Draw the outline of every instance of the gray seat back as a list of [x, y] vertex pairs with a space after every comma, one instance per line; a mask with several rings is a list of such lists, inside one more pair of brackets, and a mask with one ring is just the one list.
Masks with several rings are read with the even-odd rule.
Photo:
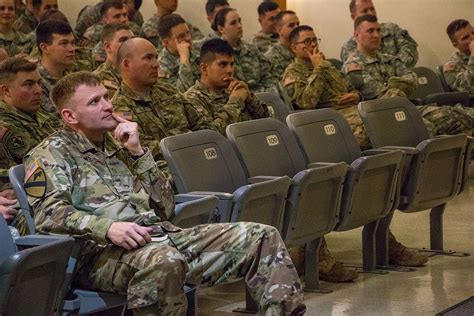
[[263, 92], [261, 93], [257, 93], [255, 94], [258, 99], [266, 104], [269, 110], [271, 117], [281, 121], [281, 122], [285, 122], [286, 117], [291, 111], [290, 107], [276, 94], [268, 92]]
[[436, 68], [436, 73], [443, 87], [444, 92], [448, 92], [452, 91], [446, 81], [446, 79], [444, 75], [444, 65], [438, 65]]
[[417, 75], [418, 79], [418, 86], [416, 90], [410, 96], [410, 98], [418, 98], [422, 99], [426, 96], [433, 93], [445, 92], [442, 84], [439, 78], [434, 71], [426, 67], [414, 67], [413, 70]]

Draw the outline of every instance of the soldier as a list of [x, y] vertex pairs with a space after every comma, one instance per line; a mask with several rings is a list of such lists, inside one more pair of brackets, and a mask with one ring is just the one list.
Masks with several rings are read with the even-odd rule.
[[[417, 42], [409, 35], [408, 31], [401, 28], [396, 23], [381, 23], [381, 35], [382, 39], [380, 51], [382, 53], [390, 55], [397, 56], [407, 68], [411, 68], [415, 66], [418, 60]], [[376, 16], [376, 11], [374, 6], [372, 0], [351, 0], [350, 5], [351, 18], [355, 21], [358, 16], [365, 15], [372, 15]], [[357, 45], [354, 37], [351, 37], [343, 46], [341, 49], [341, 61], [344, 63], [350, 55], [352, 53], [356, 50]]]
[[212, 29], [212, 24], [217, 13], [219, 11], [224, 8], [229, 8], [230, 6], [229, 2], [226, 0], [208, 0], [206, 3], [205, 8], [208, 22], [210, 23], [211, 29], [210, 33], [204, 38], [199, 41], [201, 45], [207, 40], [216, 38], [220, 38], [220, 34], [219, 33]]
[[14, 0], [0, 0], [0, 24], [1, 28], [0, 33], [0, 47], [5, 49], [9, 56], [14, 56], [18, 54], [29, 54], [33, 47], [33, 40], [31, 35], [27, 35], [14, 29], [13, 25], [15, 20], [15, 4]]
[[49, 10], [58, 10], [57, 0], [27, 0], [25, 9], [22, 13], [17, 19], [14, 23], [14, 28], [19, 31], [25, 34], [29, 34], [35, 30], [42, 16]]
[[127, 295], [128, 307], [138, 315], [184, 315], [186, 311], [186, 297], [182, 289], [185, 282], [211, 286], [244, 278], [252, 298], [259, 304], [260, 312], [270, 315], [302, 315], [305, 310], [301, 285], [280, 235], [276, 229], [266, 225], [242, 222], [237, 223], [205, 224], [183, 230], [167, 221], [174, 215], [174, 195], [172, 187], [154, 161], [149, 149], [141, 146], [137, 124], [126, 120], [113, 113], [111, 104], [105, 97], [107, 92], [95, 75], [85, 72], [79, 72], [67, 76], [54, 87], [52, 97], [67, 127], [44, 141], [31, 152], [26, 159], [27, 184], [31, 185], [33, 178], [44, 177], [44, 184], [36, 185], [33, 190], [28, 190], [38, 230], [43, 233], [69, 235], [84, 238], [88, 242], [81, 254], [76, 282], [83, 287]]
[[[38, 113], [41, 103], [41, 88], [40, 84], [41, 78], [37, 70], [37, 65], [20, 57], [11, 57], [0, 64], [0, 88], [3, 100], [0, 103], [0, 147], [2, 150], [0, 164], [0, 168], [6, 170], [15, 165], [23, 163], [23, 159], [26, 153], [48, 136], [54, 132], [48, 117]], [[10, 187], [9, 183], [7, 178], [3, 178], [0, 185], [0, 192]]]
[[93, 48], [93, 55], [96, 62], [101, 63], [105, 61], [106, 57], [102, 41], [103, 29], [105, 25], [113, 23], [127, 24], [137, 37], [141, 34], [140, 27], [134, 23], [128, 21], [127, 7], [122, 0], [117, 0], [115, 1], [108, 1], [102, 4], [100, 12], [101, 14], [101, 22], [93, 25], [87, 29], [83, 36], [81, 43], [82, 46], [87, 46]]
[[158, 74], [159, 79], [176, 87], [180, 92], [184, 92], [190, 88], [199, 77], [199, 48], [193, 44], [189, 29], [184, 19], [180, 16], [176, 14], [162, 16], [158, 24], [158, 33], [162, 40], [163, 49], [159, 52], [158, 62], [160, 68]]
[[36, 30], [36, 37], [37, 45], [41, 55], [41, 61], [38, 70], [42, 79], [42, 99], [40, 112], [45, 115], [50, 117], [51, 121], [55, 123], [55, 127], [60, 128], [62, 123], [58, 112], [56, 108], [53, 104], [50, 98], [50, 92], [54, 84], [67, 73], [67, 69], [75, 63], [75, 52], [74, 37], [71, 26], [63, 21], [53, 20], [47, 20], [39, 24]]
[[256, 47], [242, 40], [243, 30], [240, 16], [236, 10], [232, 8], [224, 8], [217, 13], [213, 23], [212, 28], [220, 34], [221, 38], [228, 42], [234, 50], [235, 72], [235, 78], [246, 83], [252, 92], [273, 92], [278, 93], [277, 84], [278, 82], [276, 76], [273, 74], [270, 62], [266, 58]]
[[458, 49], [450, 58], [448, 62], [444, 65], [443, 70], [446, 81], [450, 88], [454, 91], [465, 91], [474, 94], [474, 28], [467, 20], [459, 19], [451, 22], [447, 28], [447, 33], [454, 47]]
[[276, 77], [280, 80], [286, 68], [293, 60], [294, 56], [291, 50], [289, 36], [292, 30], [299, 26], [299, 20], [295, 12], [289, 10], [285, 11], [281, 11], [275, 18], [276, 27], [279, 37], [279, 42], [270, 47], [268, 51], [265, 53], [265, 57], [272, 63], [272, 70]]
[[[394, 96], [408, 97], [416, 88], [417, 80], [416, 74], [404, 66], [403, 62], [397, 57], [380, 53], [381, 30], [376, 17], [372, 15], [365, 15], [357, 18], [354, 24], [354, 32], [357, 43], [357, 51], [352, 54], [343, 66], [343, 70], [349, 78], [353, 86], [360, 91], [365, 99], [370, 99]], [[474, 127], [474, 109], [457, 104], [456, 106], [441, 106], [429, 105], [417, 106], [418, 110], [424, 119], [428, 121], [427, 128], [432, 136], [436, 135], [466, 133], [468, 135], [472, 135]]]
[[319, 51], [318, 39], [311, 26], [303, 25], [294, 29], [290, 34], [291, 49], [296, 57], [292, 63], [287, 67], [281, 81], [283, 86], [291, 100], [295, 109], [313, 109], [318, 108], [321, 104], [328, 105], [335, 108], [338, 112], [344, 116], [350, 125], [359, 144], [362, 149], [368, 149], [370, 144], [361, 119], [358, 113], [356, 106], [361, 99], [360, 93], [354, 89], [342, 73], [325, 58], [323, 53]]
[[149, 148], [156, 159], [161, 159], [161, 155], [158, 142], [165, 137], [200, 129], [212, 128], [181, 93], [172, 86], [158, 80], [158, 65], [156, 48], [148, 40], [141, 38], [134, 38], [126, 41], [120, 46], [118, 53], [118, 62], [122, 79], [121, 85], [112, 99], [115, 111], [120, 112], [125, 117], [139, 124], [139, 128], [143, 143]]
[[261, 26], [261, 29], [258, 33], [257, 32], [252, 40], [252, 44], [254, 44], [263, 54], [267, 52], [269, 48], [278, 42], [278, 34], [276, 28], [276, 17], [280, 11], [278, 4], [272, 1], [265, 1], [259, 4], [257, 11], [258, 13], [258, 20]]
[[[178, 0], [154, 0], [157, 10], [156, 14], [152, 16], [149, 20], [144, 23], [142, 27], [142, 32], [145, 38], [152, 42], [158, 50], [162, 50], [161, 40], [157, 31], [158, 27], [159, 20], [162, 16], [170, 14], [176, 11], [178, 4]], [[191, 33], [191, 37], [195, 40], [199, 40], [204, 37], [200, 30], [192, 25], [190, 22], [186, 22]]]
[[226, 126], [232, 123], [261, 118], [268, 117], [269, 113], [266, 105], [257, 99], [244, 82], [237, 80], [233, 78], [233, 49], [226, 41], [219, 39], [211, 39], [203, 44], [201, 51], [201, 62], [200, 66], [201, 74], [200, 80], [196, 81], [195, 85], [188, 90], [185, 95], [201, 115], [214, 122], [214, 126], [224, 135]]
[[128, 25], [124, 24], [112, 23], [114, 24], [108, 24], [104, 26], [103, 35], [104, 50], [107, 52], [107, 60], [97, 68], [94, 72], [101, 80], [102, 85], [108, 90], [108, 96], [111, 100], [121, 83], [121, 76], [118, 67], [117, 52], [121, 44], [127, 40], [135, 36]]

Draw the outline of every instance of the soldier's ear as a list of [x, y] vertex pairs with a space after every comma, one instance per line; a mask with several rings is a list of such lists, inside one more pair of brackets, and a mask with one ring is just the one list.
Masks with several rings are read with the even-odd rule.
[[60, 112], [62, 118], [66, 124], [71, 125], [75, 125], [78, 123], [74, 110], [70, 108], [62, 108]]
[[200, 66], [200, 73], [203, 74], [207, 74], [208, 65], [205, 63], [201, 63]]
[[44, 43], [40, 43], [39, 46], [40, 51], [44, 54], [47, 53], [48, 44], [43, 42]]
[[11, 97], [11, 90], [9, 86], [7, 85], [0, 85], [1, 96], [2, 95], [4, 97]]

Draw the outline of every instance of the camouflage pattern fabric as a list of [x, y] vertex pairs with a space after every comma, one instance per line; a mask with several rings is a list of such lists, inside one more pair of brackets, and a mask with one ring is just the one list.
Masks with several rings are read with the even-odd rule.
[[443, 70], [446, 81], [450, 88], [454, 91], [463, 91], [471, 93], [469, 94], [474, 94], [474, 57], [465, 54], [461, 52], [457, 51], [452, 55], [447, 63], [443, 66]]
[[213, 122], [213, 125], [221, 134], [225, 135], [225, 130], [228, 124], [255, 119], [269, 117], [268, 107], [264, 103], [257, 99], [253, 93], [251, 95], [251, 101], [246, 104], [241, 98], [235, 97], [229, 97], [229, 93], [224, 89], [218, 91], [212, 90], [205, 86], [200, 81], [196, 81], [195, 85], [188, 90], [185, 95], [199, 113], [208, 120]]
[[50, 98], [50, 94], [52, 87], [56, 84], [57, 80], [53, 78], [42, 64], [38, 64], [38, 68], [41, 78], [42, 95], [41, 98], [41, 107], [37, 114], [41, 116], [50, 121], [54, 128], [58, 129], [62, 127], [62, 120], [57, 109]]
[[21, 53], [29, 54], [33, 48], [35, 44], [31, 34], [25, 34], [16, 30], [12, 30], [12, 34], [8, 35], [0, 33], [0, 47], [4, 48], [7, 52], [10, 57], [14, 56]]
[[[381, 45], [380, 52], [386, 54], [398, 57], [406, 67], [411, 68], [415, 66], [418, 60], [417, 42], [409, 35], [408, 31], [401, 28], [396, 23], [380, 23], [381, 31]], [[344, 63], [350, 56], [353, 53], [357, 50], [357, 45], [354, 37], [353, 36], [341, 47], [341, 61]]]
[[[127, 294], [128, 306], [137, 315], [185, 314], [187, 300], [182, 288], [185, 282], [210, 286], [245, 278], [250, 294], [258, 304], [261, 312], [267, 315], [288, 315], [296, 310], [304, 311], [302, 286], [281, 237], [275, 228], [259, 224], [242, 222], [204, 225], [182, 230], [168, 222], [162, 222], [171, 216], [174, 210], [174, 197], [172, 188], [154, 162], [149, 152], [135, 161], [117, 145], [106, 144], [104, 151], [71, 130], [66, 129], [51, 136], [32, 151], [26, 161], [26, 173], [35, 175], [42, 172], [45, 176], [45, 196], [38, 198], [30, 197], [39, 231], [44, 233], [67, 234], [88, 240], [87, 252], [82, 253], [76, 282], [84, 287]], [[106, 238], [109, 227], [114, 221], [134, 221], [146, 226], [156, 225], [165, 233], [163, 238], [131, 251], [126, 251], [112, 244]], [[153, 200], [159, 208], [150, 210], [149, 199]], [[108, 137], [105, 142], [112, 142]]]
[[269, 61], [256, 47], [242, 40], [238, 49], [234, 49], [234, 57], [235, 61], [234, 66], [234, 76], [239, 80], [246, 82], [251, 91], [255, 93], [258, 92], [269, 92], [278, 93], [277, 83], [278, 83], [277, 78], [273, 72]]
[[276, 77], [280, 80], [286, 68], [290, 65], [294, 58], [293, 53], [288, 49], [282, 46], [280, 42], [279, 42], [274, 45], [265, 53], [265, 57], [269, 60], [272, 66], [272, 71]]
[[104, 63], [107, 59], [107, 55], [105, 51], [104, 46], [102, 41], [99, 41], [101, 42], [96, 43], [92, 49], [92, 57], [96, 64], [100, 65]]
[[114, 66], [110, 60], [106, 60], [105, 63], [101, 64], [93, 73], [99, 76], [101, 82], [107, 90], [109, 99], [113, 99], [112, 98], [120, 86], [121, 84], [121, 76], [118, 69]]
[[14, 29], [25, 34], [29, 34], [35, 30], [38, 24], [38, 22], [36, 18], [30, 11], [25, 9], [19, 16], [15, 21], [13, 25]]
[[[96, 23], [88, 28], [83, 35], [82, 38], [83, 41], [87, 47], [94, 47], [97, 43], [101, 43], [102, 41], [102, 37], [104, 26], [104, 24], [100, 23]], [[140, 37], [142, 36], [142, 34], [140, 26], [139, 26], [133, 22], [128, 21], [127, 24], [131, 29], [135, 36]]]
[[217, 32], [213, 30], [212, 29], [206, 36], [198, 40], [195, 40], [193, 37], [193, 45], [200, 49], [202, 47], [203, 43], [211, 39], [215, 39], [220, 38], [220, 34]]
[[[160, 17], [153, 15], [150, 19], [143, 23], [141, 30], [144, 37], [151, 42], [152, 42], [155, 47], [160, 51], [163, 49], [161, 39], [158, 34], [158, 26]], [[204, 36], [199, 29], [188, 22], [185, 22], [188, 26], [191, 36], [191, 38], [195, 41], [201, 40]]]
[[255, 35], [250, 43], [257, 47], [260, 52], [264, 54], [267, 52], [270, 47], [278, 43], [279, 39], [279, 38], [278, 34], [272, 34], [264, 33], [261, 31], [256, 34]]
[[[96, 63], [93, 58], [91, 49], [82, 47], [75, 46], [75, 62], [68, 67], [68, 72], [87, 71], [93, 71], [96, 67]], [[34, 62], [39, 63], [41, 59], [41, 55], [37, 46], [34, 46], [29, 56], [30, 61]]]
[[340, 106], [337, 103], [339, 98], [343, 95], [350, 92], [354, 92], [358, 93], [339, 70], [328, 61], [324, 61], [324, 65], [314, 68], [310, 61], [295, 58], [293, 62], [288, 66], [282, 77], [282, 86], [286, 91], [293, 105], [297, 109], [317, 109], [319, 104], [329, 105], [343, 115], [348, 122], [358, 142], [359, 146], [365, 149], [370, 147], [370, 143], [363, 124], [356, 107], [357, 103]]
[[200, 53], [199, 48], [194, 44], [191, 49], [189, 64], [181, 64], [178, 56], [172, 54], [169, 50], [165, 48], [161, 50], [158, 57], [159, 69], [158, 75], [159, 79], [171, 85], [175, 86], [177, 90], [184, 93], [189, 89], [200, 76]]

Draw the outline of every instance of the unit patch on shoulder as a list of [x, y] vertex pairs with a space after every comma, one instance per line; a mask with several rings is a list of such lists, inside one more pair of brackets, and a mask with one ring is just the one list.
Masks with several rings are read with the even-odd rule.
[[27, 194], [32, 197], [37, 198], [41, 198], [45, 195], [47, 186], [46, 176], [44, 170], [40, 166], [38, 162], [33, 162], [30, 166], [26, 173], [24, 182], [24, 187]]
[[109, 88], [117, 90], [119, 87], [114, 81], [108, 80], [103, 80], [102, 84], [107, 88]]

